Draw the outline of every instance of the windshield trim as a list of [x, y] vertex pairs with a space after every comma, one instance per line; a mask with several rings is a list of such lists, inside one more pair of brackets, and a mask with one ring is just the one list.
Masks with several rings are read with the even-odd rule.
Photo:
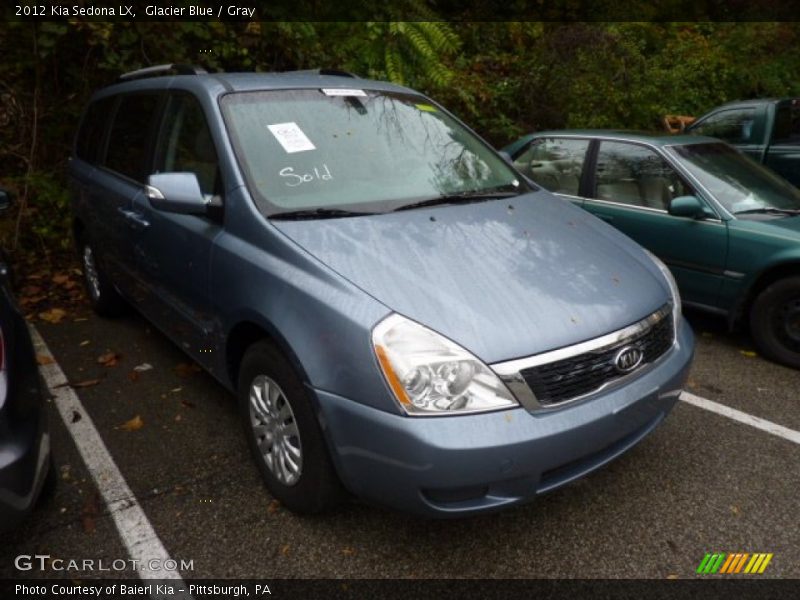
[[[684, 164], [690, 161], [677, 151], [678, 148], [689, 148], [699, 146], [718, 146], [723, 147], [750, 163], [758, 170], [766, 171], [767, 179], [773, 174], [770, 170], [748, 156], [741, 153], [736, 147], [721, 140], [716, 140], [700, 143], [676, 144], [669, 146], [669, 153], [674, 156], [675, 162], [680, 164], [682, 170], [686, 172], [704, 191], [725, 214], [729, 215], [729, 220], [739, 220], [748, 218], [747, 215], [753, 213], [735, 212], [729, 209], [720, 201], [716, 197]], [[774, 174], [778, 179], [782, 179], [779, 175]]]
[[[301, 86], [270, 87], [257, 89], [227, 91], [217, 97], [217, 105], [226, 134], [234, 156], [233, 165], [237, 170], [247, 192], [259, 213], [268, 218], [286, 213], [296, 212], [297, 208], [284, 208], [271, 201], [254, 184], [252, 176], [243, 159], [243, 151], [226, 115], [225, 100], [231, 96], [307, 90], [321, 90], [319, 86], [310, 84]], [[497, 150], [467, 124], [434, 100], [416, 91], [407, 88], [387, 89], [372, 82], [368, 85], [356, 85], [358, 79], [344, 89], [359, 89], [376, 94], [410, 96], [426, 104], [431, 104], [465, 130], [489, 153], [495, 156], [518, 180], [518, 194], [522, 195], [540, 190], [511, 164], [507, 162]], [[327, 208], [336, 208], [357, 213], [381, 214], [391, 212], [406, 204], [426, 199], [426, 197], [408, 198], [400, 202], [394, 202], [382, 200], [366, 203], [339, 203]], [[375, 204], [381, 204], [381, 209], [375, 210]]]
[[683, 159], [676, 149], [681, 147], [708, 144], [725, 143], [723, 142], [716, 142], [705, 141], [701, 142], [691, 142], [684, 144], [670, 144], [663, 147], [665, 155], [669, 157], [674, 167], [680, 171], [686, 178], [690, 180], [706, 201], [711, 209], [716, 212], [718, 221], [722, 222], [736, 219], [735, 215], [724, 206], [715, 196], [683, 163]]

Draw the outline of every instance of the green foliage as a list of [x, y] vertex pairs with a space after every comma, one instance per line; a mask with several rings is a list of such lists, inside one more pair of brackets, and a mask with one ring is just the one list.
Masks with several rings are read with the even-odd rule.
[[23, 208], [20, 240], [25, 244], [67, 246], [68, 212], [64, 180], [66, 161], [82, 108], [93, 91], [111, 82], [122, 72], [153, 64], [181, 62], [200, 64], [211, 70], [277, 71], [321, 67], [343, 68], [364, 76], [398, 82], [432, 95], [495, 144], [502, 145], [527, 132], [549, 128], [574, 127], [657, 128], [664, 113], [697, 115], [723, 102], [737, 98], [800, 95], [800, 22], [673, 23], [479, 22], [446, 23], [439, 19], [426, 0], [397, 0], [386, 7], [386, 22], [146, 22], [61, 21], [57, 22], [8, 22], [0, 25], [0, 173], [0, 184], [17, 188]]
[[62, 178], [54, 173], [44, 172], [33, 172], [26, 180], [30, 201], [27, 207], [31, 230], [47, 247], [65, 250], [71, 248], [70, 227], [69, 193], [63, 184]]
[[344, 65], [347, 69], [378, 79], [387, 79], [396, 83], [418, 87], [427, 87], [433, 90], [444, 89], [452, 80], [455, 74], [449, 63], [460, 48], [460, 40], [446, 22], [422, 21], [410, 22], [394, 21], [386, 22], [352, 23], [341, 43], [344, 50]]

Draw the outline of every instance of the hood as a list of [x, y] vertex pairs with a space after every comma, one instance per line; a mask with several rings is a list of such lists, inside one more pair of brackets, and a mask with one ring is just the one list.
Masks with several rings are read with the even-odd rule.
[[777, 246], [794, 247], [800, 240], [800, 216], [749, 215], [748, 215], [740, 216], [733, 220], [728, 222], [729, 226], [741, 231], [745, 231], [758, 236], [767, 236], [774, 239]]
[[772, 232], [777, 235], [784, 235], [800, 239], [800, 216], [786, 216], [756, 221], [748, 220], [749, 223], [758, 223], [760, 227]]
[[639, 246], [588, 213], [544, 191], [515, 198], [421, 209], [361, 217], [271, 222], [274, 226], [311, 254], [395, 312], [412, 319], [452, 339], [487, 363], [519, 358], [590, 339], [629, 325], [659, 308], [669, 300], [669, 289]]

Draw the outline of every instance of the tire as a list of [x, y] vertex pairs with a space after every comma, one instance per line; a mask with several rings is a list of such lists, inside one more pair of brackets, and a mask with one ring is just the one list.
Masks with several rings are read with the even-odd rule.
[[265, 484], [272, 495], [291, 511], [301, 514], [315, 514], [332, 509], [343, 499], [344, 493], [331, 461], [323, 435], [307, 392], [291, 365], [273, 345], [263, 341], [254, 344], [247, 351], [241, 364], [238, 385], [239, 409], [247, 440]]
[[751, 307], [750, 316], [751, 334], [758, 349], [764, 356], [784, 365], [800, 369], [800, 277], [794, 276], [775, 281], [760, 293]]
[[93, 311], [100, 316], [107, 317], [114, 317], [123, 314], [126, 308], [125, 302], [103, 271], [93, 246], [85, 239], [79, 239], [78, 243], [79, 255], [82, 267], [84, 284]]

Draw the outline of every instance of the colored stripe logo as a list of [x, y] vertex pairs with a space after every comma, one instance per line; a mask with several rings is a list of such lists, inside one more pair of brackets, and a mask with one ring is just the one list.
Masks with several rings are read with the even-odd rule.
[[773, 553], [706, 553], [696, 571], [699, 574], [762, 574], [773, 557]]

